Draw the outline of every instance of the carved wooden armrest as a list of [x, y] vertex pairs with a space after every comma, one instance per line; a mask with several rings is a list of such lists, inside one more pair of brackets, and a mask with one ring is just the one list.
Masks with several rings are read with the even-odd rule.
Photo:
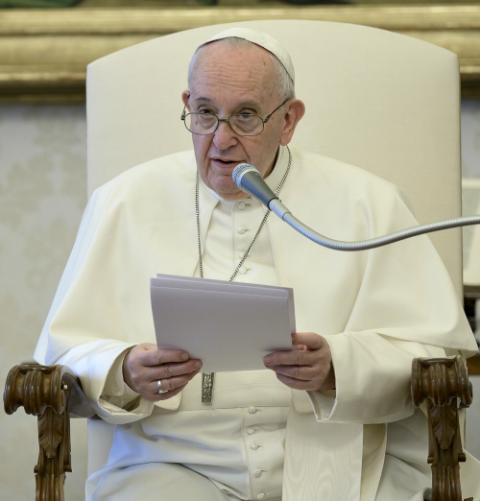
[[[413, 400], [417, 407], [425, 401], [428, 415], [429, 445], [428, 463], [432, 465], [432, 501], [462, 501], [459, 468], [459, 463], [466, 460], [462, 447], [458, 415], [458, 408], [467, 407], [472, 403], [472, 386], [468, 379], [468, 374], [465, 361], [460, 355], [454, 358], [418, 359], [413, 360], [411, 384]], [[472, 497], [464, 501], [473, 501]]]
[[[8, 374], [4, 395], [5, 411], [10, 415], [23, 405], [26, 413], [38, 416], [39, 444], [39, 455], [38, 462], [34, 470], [36, 478], [36, 501], [64, 501], [63, 489], [66, 472], [71, 472], [70, 450], [69, 411], [72, 407], [81, 408], [79, 404], [84, 398], [78, 379], [66, 372], [62, 366], [45, 367], [31, 362], [13, 367]], [[414, 359], [412, 369], [412, 391], [414, 403], [417, 407], [425, 401], [428, 413], [429, 445], [428, 461], [432, 466], [432, 501], [462, 501], [459, 471], [459, 461], [465, 461], [465, 455], [462, 448], [458, 417], [458, 407], [469, 407], [472, 397], [472, 391], [464, 359], [459, 356], [455, 358], [423, 359]], [[78, 414], [88, 416], [94, 415], [85, 405]]]
[[7, 414], [13, 414], [19, 406], [23, 406], [26, 413], [38, 416], [39, 451], [38, 462], [34, 469], [36, 481], [36, 501], [63, 501], [64, 497], [63, 489], [65, 478], [65, 472], [71, 472], [70, 439], [69, 410], [75, 402], [80, 400], [83, 394], [78, 379], [66, 372], [62, 366], [43, 366], [33, 363], [26, 363], [13, 367], [8, 373], [4, 394], [4, 406]]

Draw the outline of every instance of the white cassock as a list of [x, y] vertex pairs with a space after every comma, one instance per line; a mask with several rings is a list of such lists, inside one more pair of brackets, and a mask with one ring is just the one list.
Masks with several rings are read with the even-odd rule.
[[[179, 396], [153, 404], [141, 398], [125, 408], [132, 395], [121, 379], [121, 361], [126, 349], [139, 342], [155, 342], [149, 294], [149, 278], [159, 273], [195, 276], [198, 263], [194, 198], [196, 170], [193, 152], [184, 152], [151, 161], [127, 171], [96, 191], [86, 209], [76, 242], [34, 356], [41, 363], [67, 365], [77, 374], [98, 415], [111, 426], [113, 441], [105, 463], [91, 474], [87, 487], [88, 499], [120, 498], [133, 485], [146, 485], [145, 492], [152, 492], [148, 479], [159, 477], [162, 467], [186, 465], [191, 473], [226, 493], [217, 499], [270, 499], [281, 495], [284, 501], [420, 500], [430, 481], [425, 418], [420, 410], [415, 411], [409, 391], [412, 358], [476, 352], [477, 347], [443, 263], [427, 237], [423, 236], [366, 252], [344, 253], [318, 247], [271, 215], [237, 280], [281, 285], [294, 288], [297, 332], [314, 331], [325, 337], [331, 349], [337, 387], [334, 395], [291, 390], [277, 381], [271, 371], [217, 373], [213, 407], [200, 403], [200, 384], [198, 375]], [[280, 197], [299, 219], [334, 239], [361, 240], [417, 224], [394, 186], [357, 168], [292, 148], [292, 166]], [[224, 202], [202, 184], [200, 191], [201, 225], [206, 277], [228, 279], [257, 228], [264, 211], [254, 200]], [[266, 181], [275, 187], [286, 168], [288, 152], [281, 147], [275, 169]], [[152, 499], [164, 499], [160, 486]], [[177, 471], [168, 470], [167, 477], [174, 479]], [[469, 459], [467, 468], [477, 466], [473, 458]], [[464, 497], [477, 493], [464, 491]]]

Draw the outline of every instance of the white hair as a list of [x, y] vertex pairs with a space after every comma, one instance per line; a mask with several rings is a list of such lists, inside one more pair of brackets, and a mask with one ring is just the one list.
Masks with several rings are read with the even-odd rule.
[[199, 54], [203, 48], [211, 43], [226, 43], [232, 46], [254, 46], [259, 47], [269, 54], [272, 59], [276, 79], [277, 83], [276, 87], [278, 90], [280, 97], [284, 99], [295, 97], [295, 90], [294, 83], [283, 65], [274, 54], [252, 42], [242, 38], [232, 36], [201, 45], [195, 51], [190, 61], [188, 71], [188, 84], [191, 86], [194, 70], [197, 60]]

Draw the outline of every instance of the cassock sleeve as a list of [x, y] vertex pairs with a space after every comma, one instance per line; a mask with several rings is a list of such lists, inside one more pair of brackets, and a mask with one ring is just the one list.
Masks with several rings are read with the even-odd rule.
[[[124, 404], [132, 401], [132, 396], [118, 378], [121, 371], [119, 364], [128, 348], [142, 341], [149, 341], [149, 332], [131, 332], [138, 330], [126, 320], [134, 306], [128, 304], [120, 296], [128, 286], [128, 272], [123, 270], [121, 263], [130, 250], [124, 236], [122, 206], [112, 201], [115, 186], [110, 183], [96, 191], [92, 196], [84, 213], [75, 244], [62, 277], [34, 354], [35, 359], [42, 364], [59, 364], [67, 366], [80, 380], [85, 393], [96, 413], [107, 422], [121, 424], [137, 420], [151, 414], [154, 403], [140, 397], [131, 411], [124, 410]], [[139, 313], [144, 317], [151, 317], [147, 300], [146, 310]]]
[[[297, 392], [293, 395], [297, 410], [306, 411], [306, 407], [313, 407], [317, 420], [337, 422], [384, 423], [403, 419], [413, 414], [414, 410], [410, 389], [412, 360], [418, 357], [440, 357], [462, 353], [467, 357], [477, 352], [477, 346], [448, 273], [428, 236], [420, 236], [368, 251], [363, 263], [362, 280], [343, 332], [324, 335], [330, 347], [336, 379], [336, 395], [308, 392], [310, 402]], [[377, 207], [365, 204], [362, 210], [368, 216], [370, 232], [365, 238], [382, 235], [418, 224], [396, 189], [383, 186], [381, 195], [374, 196]]]

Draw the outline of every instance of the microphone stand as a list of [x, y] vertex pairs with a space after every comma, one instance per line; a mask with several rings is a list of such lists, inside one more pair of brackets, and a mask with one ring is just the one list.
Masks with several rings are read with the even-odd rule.
[[281, 219], [301, 234], [320, 245], [334, 250], [345, 251], [356, 251], [372, 249], [419, 235], [451, 228], [480, 224], [480, 216], [473, 216], [456, 218], [438, 222], [408, 228], [386, 235], [365, 240], [346, 242], [332, 239], [321, 234], [303, 223], [294, 216], [282, 203], [279, 199], [272, 199], [267, 207]]
[[235, 167], [232, 173], [232, 178], [237, 187], [243, 191], [253, 196], [295, 230], [309, 239], [322, 246], [331, 249], [341, 251], [356, 251], [372, 249], [423, 234], [451, 228], [480, 224], [480, 215], [456, 218], [438, 222], [408, 228], [389, 234], [365, 240], [346, 242], [332, 239], [319, 233], [296, 218], [283, 204], [265, 183], [258, 170], [252, 164], [242, 163]]

